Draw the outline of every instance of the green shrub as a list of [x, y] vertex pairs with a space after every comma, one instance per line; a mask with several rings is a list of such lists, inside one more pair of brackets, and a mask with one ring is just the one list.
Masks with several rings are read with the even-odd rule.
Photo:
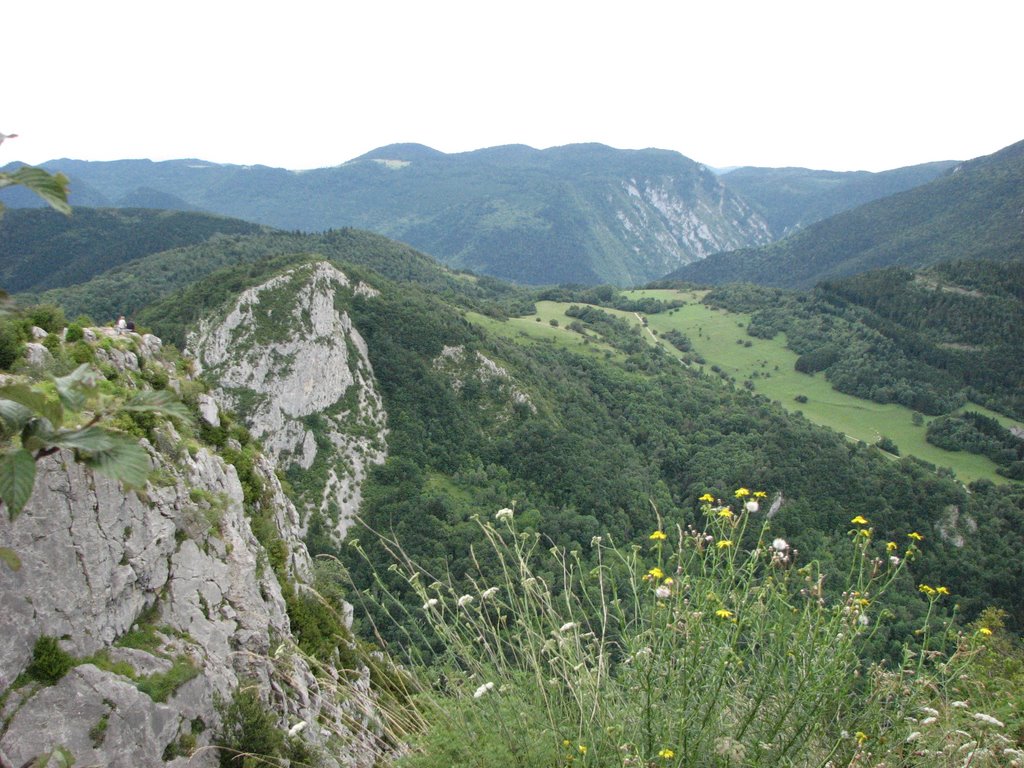
[[252, 688], [239, 688], [235, 692], [230, 703], [220, 706], [221, 726], [213, 742], [219, 749], [219, 763], [222, 768], [240, 768], [251, 764], [245, 759], [250, 755], [270, 760], [272, 765], [277, 763], [273, 759], [284, 755], [285, 747], [285, 734], [278, 726], [276, 718]]
[[38, 638], [34, 646], [32, 660], [25, 671], [27, 676], [44, 684], [51, 685], [59, 681], [76, 663], [74, 657], [61, 649], [56, 638], [44, 635]]

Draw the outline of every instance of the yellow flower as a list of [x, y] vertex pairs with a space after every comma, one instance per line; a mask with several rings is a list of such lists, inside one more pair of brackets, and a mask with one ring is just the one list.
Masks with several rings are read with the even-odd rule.
[[733, 613], [727, 609], [722, 608], [715, 611], [715, 615], [720, 618], [725, 619], [729, 619], [733, 617]]
[[950, 592], [948, 588], [944, 586], [940, 586], [936, 588], [936, 592], [940, 595], [950, 595]]
[[568, 739], [563, 739], [562, 744], [563, 747], [568, 747], [572, 744], [571, 743]]
[[726, 539], [724, 540], [720, 540], [715, 544], [719, 549], [723, 549], [731, 547], [734, 543], [730, 540]]
[[751, 492], [746, 488], [742, 487], [735, 491], [735, 497], [741, 499], [747, 496], [749, 496]]
[[730, 508], [726, 507], [718, 511], [718, 516], [724, 518], [729, 518], [733, 517], [733, 513]]
[[920, 584], [919, 587], [919, 591], [929, 596], [936, 595], [936, 590], [932, 587], [926, 584]]
[[858, 516], [854, 517], [850, 522], [857, 525], [867, 525], [869, 521], [859, 514]]
[[891, 541], [886, 544], [886, 548], [888, 552], [892, 552], [896, 550], [899, 546], [894, 542]]
[[670, 577], [664, 579], [663, 584], [666, 585], [670, 585], [674, 583], [674, 580]]
[[871, 529], [860, 529], [857, 531], [857, 535], [866, 538], [870, 538], [871, 533]]
[[667, 535], [661, 530], [657, 530], [648, 537], [652, 540], [659, 541], [667, 539]]
[[923, 536], [916, 531], [908, 534], [908, 537], [915, 541], [919, 541], [923, 540]]
[[987, 636], [991, 636], [993, 634], [991, 629], [987, 627], [983, 627], [979, 629], [979, 633], [987, 637]]
[[658, 754], [659, 757], [667, 760], [674, 757], [674, 751], [671, 749], [665, 748], [660, 750]]
[[664, 573], [661, 568], [656, 566], [648, 571], [648, 577], [655, 580], [659, 580], [664, 578]]
[[767, 493], [763, 491], [758, 491], [753, 494], [755, 498], [765, 498], [767, 497]]
[[716, 499], [710, 493], [706, 493], [699, 497], [699, 501], [707, 503], [712, 503]]
[[579, 745], [578, 746], [578, 750], [581, 754], [585, 755], [587, 753], [587, 749], [588, 749], [586, 745], [581, 744]]
[[862, 744], [868, 740], [868, 735], [860, 730], [855, 733], [855, 737], [858, 743], [858, 744]]

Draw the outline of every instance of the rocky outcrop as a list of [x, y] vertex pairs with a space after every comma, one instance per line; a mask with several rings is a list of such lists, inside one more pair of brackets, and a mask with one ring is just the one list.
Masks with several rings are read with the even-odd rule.
[[[38, 461], [33, 497], [16, 518], [0, 509], [0, 767], [21, 766], [58, 748], [69, 752], [80, 766], [216, 766], [218, 750], [209, 748], [221, 723], [221, 707], [241, 687], [256, 691], [283, 730], [290, 730], [317, 754], [317, 764], [328, 766], [369, 766], [379, 757], [377, 722], [366, 668], [344, 669], [337, 660], [315, 661], [301, 652], [294, 638], [280, 579], [253, 530], [238, 472], [218, 454], [164, 422], [155, 426], [151, 442], [142, 440], [153, 465], [152, 480], [142, 489], [132, 491], [76, 462], [72, 454], [62, 451]], [[289, 590], [301, 593], [312, 580], [313, 565], [304, 544], [299, 514], [285, 494], [270, 460], [257, 454], [250, 470], [264, 489], [258, 503], [277, 531]], [[28, 672], [37, 659], [39, 638], [56, 639], [72, 668], [49, 686]], [[204, 399], [205, 418], [217, 412], [214, 402]], [[158, 340], [149, 340], [148, 353], [159, 350]]]
[[[227, 700], [240, 684], [256, 685], [279, 714], [284, 728], [304, 721], [303, 735], [317, 745], [342, 733], [356, 746], [347, 754], [323, 758], [325, 765], [372, 763], [374, 733], [352, 733], [353, 713], [343, 709], [295, 647], [280, 587], [244, 513], [242, 490], [235, 469], [204, 448], [169, 459], [153, 451], [163, 482], [132, 493], [59, 454], [41, 461], [33, 500], [14, 521], [0, 515], [0, 544], [15, 556], [0, 563], [0, 608], [5, 629], [0, 635], [0, 691], [6, 690], [0, 751], [8, 765], [17, 765], [57, 747], [67, 748], [83, 766], [216, 765], [216, 750], [204, 750], [218, 722], [217, 699]], [[61, 648], [83, 662], [52, 687], [13, 686], [32, 659], [34, 642], [43, 635], [60, 639]], [[271, 471], [263, 476], [292, 556], [292, 570], [301, 577], [310, 571], [308, 552], [293, 536], [297, 517]], [[182, 681], [162, 702], [145, 693], [146, 684], [174, 674]], [[332, 689], [347, 684], [346, 673], [334, 669], [329, 676]], [[193, 757], [164, 763], [181, 743]], [[364, 673], [353, 673], [350, 684], [369, 693]], [[373, 720], [360, 706], [356, 719]]]
[[525, 391], [516, 385], [506, 369], [502, 367], [479, 351], [471, 352], [461, 345], [444, 347], [441, 352], [432, 362], [432, 368], [446, 375], [455, 391], [461, 393], [465, 391], [468, 384], [486, 392], [488, 396], [478, 398], [479, 407], [484, 408], [490, 407], [496, 417], [509, 417], [517, 406], [524, 407], [535, 414], [536, 408]]
[[364, 283], [353, 284], [346, 275], [324, 261], [295, 268], [241, 294], [223, 313], [202, 323], [187, 345], [208, 380], [214, 383], [216, 397], [239, 414], [280, 468], [293, 473], [295, 489], [303, 504], [303, 526], [308, 525], [308, 514], [315, 510], [330, 522], [340, 540], [359, 506], [362, 482], [370, 465], [383, 462], [386, 455], [386, 418], [364, 342], [343, 306], [355, 294], [371, 296], [376, 292]]

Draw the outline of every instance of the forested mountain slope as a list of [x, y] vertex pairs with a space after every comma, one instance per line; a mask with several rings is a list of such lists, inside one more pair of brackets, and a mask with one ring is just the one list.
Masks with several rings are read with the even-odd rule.
[[719, 176], [725, 185], [754, 207], [768, 222], [776, 239], [780, 239], [816, 222], [866, 203], [910, 189], [933, 180], [958, 165], [958, 161], [939, 161], [874, 173], [864, 171], [840, 172], [793, 168], [740, 167]]
[[809, 287], [823, 279], [842, 276], [888, 266], [920, 267], [949, 260], [981, 258], [1010, 261], [1024, 256], [1024, 141], [990, 155], [963, 163], [947, 175], [916, 188], [859, 207], [817, 223], [784, 240], [762, 248], [716, 254], [701, 262], [683, 267], [671, 274], [671, 278], [711, 284], [743, 281], [779, 287]]
[[266, 231], [264, 227], [225, 217], [175, 211], [125, 208], [117, 209], [76, 208], [72, 216], [66, 217], [48, 208], [9, 209], [0, 220], [0, 286], [12, 293], [43, 290], [82, 283], [96, 275], [126, 262], [159, 252], [203, 242], [217, 235], [253, 234]]
[[187, 159], [157, 163], [131, 160], [100, 163], [56, 159], [44, 167], [63, 172], [72, 179], [71, 202], [77, 206], [76, 186], [89, 191], [89, 204], [123, 205], [165, 194], [196, 208], [290, 230], [318, 231], [353, 225], [405, 241], [447, 264], [524, 283], [560, 282], [638, 284], [713, 252], [768, 243], [771, 237], [765, 222], [703, 166], [675, 152], [657, 150], [625, 151], [588, 143], [540, 151], [516, 145], [448, 155], [417, 145], [391, 145], [336, 167], [299, 172], [256, 166], [228, 166]]

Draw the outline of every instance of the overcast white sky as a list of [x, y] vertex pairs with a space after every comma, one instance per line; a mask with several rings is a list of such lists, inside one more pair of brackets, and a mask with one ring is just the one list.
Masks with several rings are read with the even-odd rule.
[[59, 157], [94, 160], [187, 158], [298, 169], [336, 165], [390, 142], [418, 142], [451, 153], [516, 142], [540, 148], [580, 142], [598, 142], [621, 148], [669, 148], [710, 166], [747, 165], [879, 170], [941, 159], [969, 159], [1024, 139], [1024, 4], [1016, 0], [859, 0], [700, 0], [610, 2], [563, 0], [496, 1], [290, 0], [286, 2], [165, 0], [10, 0], [0, 10], [4, 67], [0, 83], [0, 132], [20, 134], [0, 147], [0, 165], [13, 160], [35, 163]]

